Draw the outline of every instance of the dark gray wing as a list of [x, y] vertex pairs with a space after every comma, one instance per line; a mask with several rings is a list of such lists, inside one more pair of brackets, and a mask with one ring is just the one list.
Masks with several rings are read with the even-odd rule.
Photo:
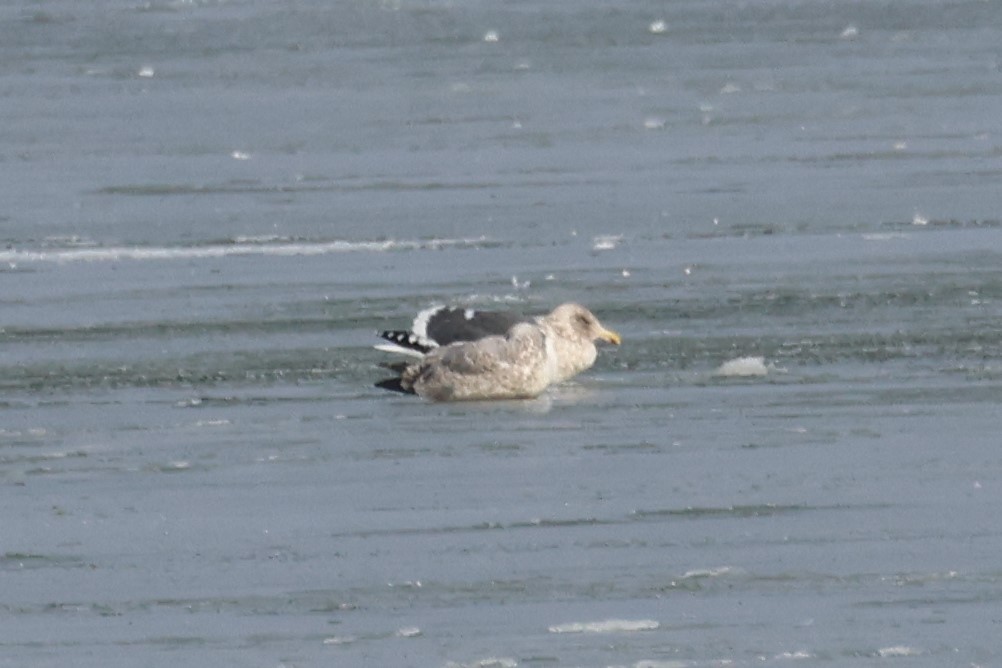
[[514, 325], [521, 322], [529, 322], [533, 320], [516, 311], [481, 311], [472, 309], [450, 308], [441, 308], [430, 315], [425, 326], [426, 337], [441, 346], [458, 341], [475, 341], [488, 336], [505, 334]]
[[410, 331], [398, 330], [381, 331], [378, 336], [405, 350], [394, 349], [400, 352], [413, 351], [420, 354], [424, 354], [437, 347], [460, 341], [475, 341], [491, 335], [503, 335], [514, 325], [520, 322], [533, 322], [532, 318], [515, 311], [485, 311], [453, 307], [437, 306], [421, 311], [415, 319]]

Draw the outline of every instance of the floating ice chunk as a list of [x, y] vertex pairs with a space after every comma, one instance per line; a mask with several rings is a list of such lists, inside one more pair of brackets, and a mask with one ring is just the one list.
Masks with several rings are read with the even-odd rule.
[[484, 34], [483, 39], [484, 42], [495, 43], [499, 41], [499, 33], [495, 30], [489, 30]]
[[648, 31], [652, 34], [656, 34], [658, 35], [667, 33], [668, 27], [666, 21], [662, 20], [655, 20], [650, 23], [648, 27]]
[[417, 627], [405, 627], [397, 630], [395, 633], [396, 637], [409, 638], [416, 637], [421, 635], [421, 630]]
[[920, 213], [916, 212], [913, 217], [912, 224], [918, 226], [925, 226], [929, 224], [929, 220]]
[[852, 24], [848, 24], [840, 34], [840, 38], [845, 40], [849, 40], [854, 39], [859, 36], [859, 31], [858, 27]]
[[652, 620], [636, 620], [611, 619], [597, 622], [575, 622], [555, 625], [548, 628], [550, 633], [596, 633], [629, 632], [654, 630], [660, 627], [659, 622]]
[[137, 76], [144, 78], [151, 78], [155, 76], [155, 71], [153, 67], [149, 66], [142, 66], [137, 72]]
[[330, 645], [334, 646], [339, 645], [345, 645], [354, 642], [354, 637], [348, 636], [334, 636], [323, 639], [323, 645]]
[[250, 154], [242, 151], [236, 150], [231, 153], [231, 157], [236, 160], [250, 160]]
[[658, 130], [666, 128], [666, 123], [665, 119], [658, 117], [646, 117], [643, 123], [645, 129], [652, 130]]
[[720, 365], [715, 371], [714, 375], [726, 377], [743, 377], [766, 376], [769, 372], [769, 366], [766, 365], [764, 357], [758, 356], [750, 356], [746, 357], [741, 357], [729, 360]]
[[742, 91], [741, 87], [737, 84], [732, 82], [728, 82], [719, 90], [720, 94], [732, 94], [737, 93]]
[[593, 251], [602, 251], [615, 249], [623, 239], [623, 235], [600, 235], [593, 237], [592, 246]]

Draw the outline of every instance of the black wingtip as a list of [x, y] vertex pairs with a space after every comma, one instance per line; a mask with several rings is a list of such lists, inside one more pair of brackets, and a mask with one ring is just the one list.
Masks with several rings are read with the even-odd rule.
[[433, 345], [429, 345], [414, 333], [400, 330], [386, 330], [378, 332], [379, 337], [401, 347], [416, 351], [422, 354], [426, 354], [435, 347]]
[[414, 394], [413, 390], [405, 389], [402, 385], [401, 379], [397, 377], [395, 378], [388, 378], [375, 383], [375, 387], [389, 391], [405, 394]]

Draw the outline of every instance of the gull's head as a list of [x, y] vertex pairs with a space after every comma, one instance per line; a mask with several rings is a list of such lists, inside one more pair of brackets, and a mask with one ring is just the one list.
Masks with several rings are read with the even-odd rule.
[[616, 345], [620, 345], [622, 339], [618, 333], [604, 327], [592, 312], [579, 304], [571, 303], [565, 303], [555, 308], [547, 318], [563, 331], [571, 333], [576, 337], [589, 341], [604, 341]]

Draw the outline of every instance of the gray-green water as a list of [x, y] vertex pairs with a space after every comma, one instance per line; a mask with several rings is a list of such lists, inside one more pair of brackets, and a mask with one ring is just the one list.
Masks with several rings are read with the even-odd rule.
[[[1001, 7], [991, 1], [634, 3], [246, 2], [14, 3], [0, 10], [0, 83], [5, 97], [0, 159], [0, 666], [519, 666], [996, 665], [1002, 656], [1000, 399], [1002, 395]], [[543, 310], [573, 298], [625, 336], [591, 371], [531, 402], [437, 405], [380, 391], [376, 329], [406, 326], [416, 310], [435, 302]], [[762, 356], [765, 375], [718, 374], [724, 362]]]

